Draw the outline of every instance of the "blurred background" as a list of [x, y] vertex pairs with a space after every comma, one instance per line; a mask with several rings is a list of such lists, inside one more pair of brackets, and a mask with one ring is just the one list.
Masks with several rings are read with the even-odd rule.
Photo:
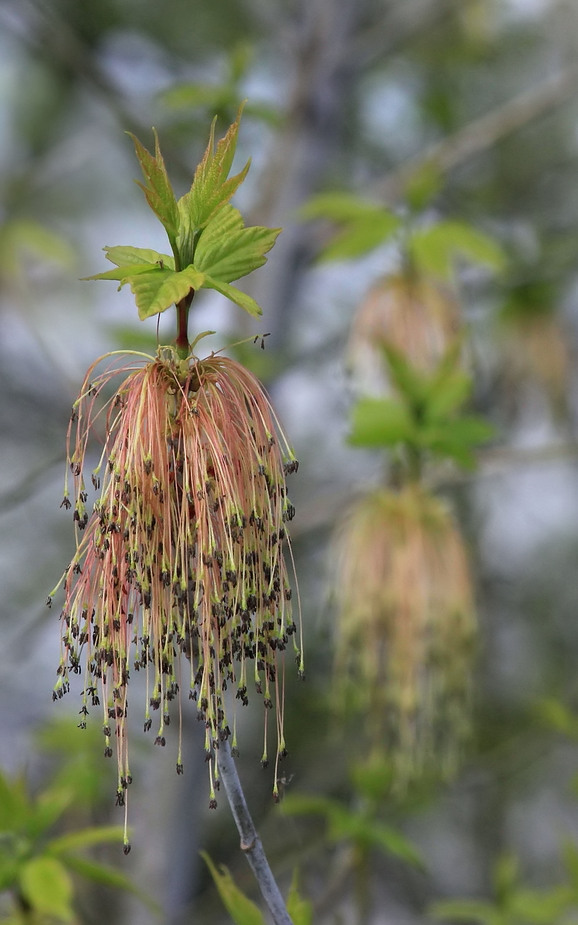
[[[67, 420], [86, 368], [99, 354], [122, 347], [155, 350], [156, 321], [139, 324], [130, 291], [79, 279], [107, 268], [100, 248], [121, 243], [166, 250], [163, 234], [132, 179], [140, 176], [128, 130], [150, 147], [155, 125], [177, 195], [187, 191], [215, 113], [223, 132], [246, 97], [237, 163], [253, 158], [250, 174], [236, 201], [249, 222], [285, 228], [265, 267], [242, 283], [265, 309], [259, 324], [212, 292], [196, 299], [192, 327], [217, 330], [206, 350], [268, 332], [265, 352], [248, 342], [241, 357], [265, 381], [301, 464], [289, 487], [297, 511], [292, 534], [305, 623], [307, 678], [303, 684], [287, 670], [286, 801], [315, 797], [308, 816], [271, 804], [272, 771], [259, 767], [261, 718], [248, 709], [239, 768], [255, 818], [284, 891], [300, 867], [300, 890], [314, 904], [314, 922], [414, 925], [432, 921], [432, 903], [459, 897], [488, 902], [486, 912], [467, 907], [459, 921], [499, 921], [480, 917], [529, 888], [549, 897], [572, 877], [572, 844], [578, 841], [578, 718], [578, 567], [577, 394], [578, 300], [578, 7], [573, 0], [170, 0], [155, 4], [134, 0], [0, 0], [0, 762], [8, 779], [24, 773], [33, 794], [56, 769], [83, 767], [95, 784], [63, 825], [122, 823], [114, 804], [114, 769], [102, 757], [100, 737], [77, 729], [80, 687], [55, 705], [51, 701], [59, 650], [59, 608], [45, 609], [45, 600], [74, 551], [70, 520], [60, 508]], [[365, 749], [356, 718], [331, 719], [336, 603], [331, 593], [331, 540], [336, 520], [353, 496], [380, 483], [383, 455], [347, 443], [357, 386], [346, 365], [352, 318], [373, 284], [396, 267], [397, 253], [389, 241], [351, 259], [315, 262], [333, 232], [330, 222], [301, 220], [299, 210], [317, 193], [342, 190], [406, 216], [411, 181], [433, 164], [436, 187], [421, 209], [424, 223], [451, 218], [488, 235], [505, 255], [499, 272], [481, 264], [459, 263], [453, 279], [465, 324], [475, 409], [494, 424], [494, 440], [480, 451], [477, 470], [445, 472], [440, 489], [455, 513], [472, 562], [479, 630], [474, 679], [473, 736], [452, 782], [426, 781], [399, 797], [384, 791], [378, 805], [385, 824], [414, 846], [423, 863], [416, 866], [392, 836], [389, 848], [331, 824], [329, 804], [353, 815], [363, 795], [352, 777], [352, 757], [363, 766]], [[79, 923], [229, 922], [198, 851], [229, 867], [241, 888], [257, 897], [224, 799], [210, 813], [202, 743], [193, 712], [188, 725], [185, 775], [177, 778], [173, 760], [141, 735], [136, 714], [130, 806], [133, 851], [124, 859], [117, 845], [97, 851], [159, 906], [103, 886], [79, 886]], [[512, 912], [503, 922], [567, 922], [568, 909], [554, 906], [539, 919]], [[171, 339], [171, 311], [160, 317], [159, 339]], [[576, 890], [567, 900], [576, 914]]]

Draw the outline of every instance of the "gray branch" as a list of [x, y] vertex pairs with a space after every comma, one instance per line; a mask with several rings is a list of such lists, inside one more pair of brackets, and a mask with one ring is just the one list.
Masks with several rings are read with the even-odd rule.
[[228, 741], [219, 742], [218, 761], [220, 775], [240, 837], [240, 846], [245, 855], [260, 888], [262, 895], [276, 925], [293, 925], [278, 886], [275, 880], [248, 808]]

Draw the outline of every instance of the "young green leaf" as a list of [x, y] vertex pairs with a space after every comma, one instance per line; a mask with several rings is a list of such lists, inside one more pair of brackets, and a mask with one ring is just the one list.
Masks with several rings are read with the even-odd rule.
[[135, 298], [139, 314], [141, 320], [163, 312], [189, 294], [193, 290], [197, 290], [206, 284], [205, 275], [190, 266], [179, 272], [161, 268], [137, 275], [131, 275], [122, 280], [121, 285], [129, 283]]
[[215, 147], [214, 136], [216, 119], [212, 123], [208, 144], [202, 159], [197, 167], [190, 191], [178, 201], [190, 216], [191, 224], [197, 229], [204, 228], [217, 211], [228, 202], [245, 178], [250, 166], [250, 160], [239, 173], [232, 177], [228, 178], [236, 148], [239, 127], [243, 107], [241, 106], [235, 121]]
[[236, 885], [226, 867], [222, 866], [220, 872], [206, 852], [200, 852], [208, 867], [223, 903], [236, 925], [265, 925], [265, 920], [260, 910]]
[[203, 287], [214, 289], [246, 311], [253, 317], [257, 318], [262, 315], [262, 310], [254, 298], [227, 283], [216, 280], [208, 275], [204, 277]]
[[368, 202], [350, 193], [336, 192], [320, 194], [311, 198], [299, 211], [299, 216], [304, 220], [325, 218], [341, 225], [341, 229], [323, 251], [319, 260], [348, 259], [360, 256], [369, 252], [389, 239], [400, 227], [401, 219], [385, 207]]
[[163, 157], [160, 150], [157, 132], [154, 129], [155, 147], [155, 155], [151, 154], [133, 134], [128, 133], [134, 142], [135, 150], [146, 182], [145, 184], [137, 183], [143, 190], [148, 203], [166, 229], [171, 245], [176, 241], [179, 225], [179, 217], [176, 199], [167, 172]]
[[149, 264], [152, 266], [159, 266], [171, 269], [175, 269], [174, 262], [174, 257], [154, 251], [150, 249], [128, 246], [115, 246], [104, 248], [106, 258], [118, 267], [123, 267], [133, 265], [142, 265]]
[[272, 229], [260, 226], [244, 227], [240, 211], [227, 204], [211, 220], [201, 234], [195, 252], [194, 266], [208, 275], [214, 280], [229, 283], [246, 275], [266, 263], [265, 254], [272, 248], [281, 229]]

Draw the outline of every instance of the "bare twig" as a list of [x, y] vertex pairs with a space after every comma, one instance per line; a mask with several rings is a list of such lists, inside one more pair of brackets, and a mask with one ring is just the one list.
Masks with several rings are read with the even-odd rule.
[[245, 855], [257, 881], [263, 897], [276, 925], [292, 925], [292, 921], [288, 913], [282, 896], [272, 873], [259, 836], [257, 832], [247, 805], [229, 743], [226, 739], [219, 744], [218, 761], [220, 775], [240, 837], [240, 846]]
[[377, 184], [373, 191], [378, 198], [390, 201], [401, 194], [407, 181], [419, 168], [428, 163], [434, 163], [441, 172], [449, 171], [472, 156], [492, 147], [498, 141], [532, 121], [546, 114], [554, 107], [558, 106], [575, 93], [578, 82], [578, 67], [571, 65], [552, 77], [547, 79], [472, 122], [448, 137], [434, 144], [389, 173]]

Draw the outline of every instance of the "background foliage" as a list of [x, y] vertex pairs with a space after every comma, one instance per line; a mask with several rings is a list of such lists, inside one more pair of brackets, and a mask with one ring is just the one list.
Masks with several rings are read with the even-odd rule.
[[[576, 477], [576, 375], [578, 206], [576, 112], [578, 10], [572, 0], [223, 0], [216, 3], [126, 0], [4, 0], [0, 8], [0, 314], [0, 557], [2, 660], [0, 668], [0, 758], [7, 782], [26, 772], [27, 786], [13, 791], [23, 815], [42, 803], [53, 760], [38, 748], [34, 734], [70, 709], [68, 736], [57, 754], [59, 767], [72, 767], [84, 742], [73, 701], [52, 706], [51, 693], [58, 656], [58, 614], [44, 610], [44, 598], [72, 553], [68, 520], [58, 510], [67, 417], [85, 368], [100, 352], [120, 346], [155, 347], [155, 321], [138, 324], [129, 290], [78, 281], [97, 269], [101, 246], [118, 241], [163, 250], [164, 240], [131, 180], [139, 174], [127, 130], [152, 148], [155, 124], [177, 196], [188, 190], [214, 112], [225, 129], [247, 97], [236, 164], [254, 159], [240, 202], [248, 224], [285, 228], [264, 268], [242, 284], [264, 309], [264, 321], [251, 319], [210, 291], [195, 303], [196, 330], [219, 329], [208, 348], [267, 332], [266, 351], [245, 345], [241, 355], [266, 381], [302, 464], [291, 488], [297, 512], [294, 534], [307, 634], [308, 682], [288, 678], [286, 795], [279, 808], [270, 806], [271, 781], [258, 765], [259, 743], [244, 750], [239, 767], [267, 849], [286, 893], [299, 866], [299, 893], [313, 903], [313, 921], [416, 925], [432, 920], [495, 923], [568, 922], [576, 915], [576, 708], [578, 496]], [[481, 642], [476, 665], [474, 739], [457, 780], [442, 787], [434, 781], [393, 800], [384, 767], [372, 767], [352, 724], [331, 721], [334, 603], [327, 594], [331, 528], [354, 493], [380, 481], [383, 456], [367, 447], [368, 416], [357, 406], [355, 432], [364, 450], [347, 443], [357, 386], [346, 373], [346, 343], [354, 311], [379, 276], [398, 267], [399, 252], [390, 235], [408, 228], [409, 250], [457, 284], [466, 323], [472, 411], [493, 424], [494, 442], [474, 452], [480, 465], [471, 474], [442, 470], [437, 486], [455, 507], [474, 562]], [[204, 770], [196, 720], [190, 717], [190, 751], [182, 780], [146, 741], [140, 742], [131, 810], [135, 830], [130, 858], [100, 846], [94, 863], [114, 864], [159, 904], [165, 923], [230, 921], [198, 851], [202, 848], [256, 899], [224, 802], [214, 814], [206, 811]], [[131, 895], [75, 884], [77, 921], [150, 922], [160, 914]], [[111, 800], [86, 787], [84, 817], [55, 819], [48, 840], [74, 828], [116, 825], [113, 771], [95, 748], [91, 756]], [[310, 197], [333, 192], [333, 217]], [[488, 236], [498, 251], [480, 255]], [[170, 330], [169, 311], [160, 320], [161, 332]], [[334, 261], [317, 260], [329, 245]], [[61, 876], [66, 903], [69, 872]]]

